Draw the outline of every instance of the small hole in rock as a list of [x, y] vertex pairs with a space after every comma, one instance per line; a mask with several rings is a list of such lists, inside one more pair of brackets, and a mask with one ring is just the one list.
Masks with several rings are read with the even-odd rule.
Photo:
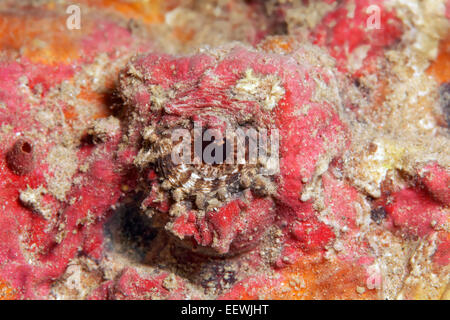
[[23, 142], [22, 145], [21, 150], [25, 153], [30, 153], [32, 152], [32, 148], [31, 144], [27, 142]]

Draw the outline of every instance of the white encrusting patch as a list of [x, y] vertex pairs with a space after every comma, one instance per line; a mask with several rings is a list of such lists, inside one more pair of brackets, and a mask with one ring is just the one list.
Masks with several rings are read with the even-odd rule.
[[256, 101], [261, 105], [264, 110], [271, 111], [277, 106], [280, 99], [284, 96], [285, 92], [280, 79], [274, 75], [270, 75], [258, 76], [254, 74], [252, 69], [247, 69], [244, 77], [238, 80], [233, 91], [235, 98], [239, 100]]

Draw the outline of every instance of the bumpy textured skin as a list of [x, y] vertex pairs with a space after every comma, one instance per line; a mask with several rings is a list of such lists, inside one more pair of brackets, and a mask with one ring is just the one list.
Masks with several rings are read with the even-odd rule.
[[[330, 91], [336, 90], [333, 69], [319, 68], [308, 64], [307, 56], [318, 54], [306, 47], [285, 56], [277, 54], [263, 53], [238, 46], [218, 51], [216, 56], [205, 52], [191, 57], [178, 58], [162, 55], [150, 55], [135, 59], [123, 74], [121, 87], [130, 110], [130, 120], [128, 141], [143, 141], [135, 135], [141, 136], [146, 126], [155, 126], [159, 123], [176, 123], [181, 119], [201, 122], [205, 128], [216, 128], [222, 122], [243, 123], [248, 122], [256, 129], [270, 126], [280, 131], [280, 172], [273, 177], [276, 191], [274, 196], [261, 198], [252, 193], [246, 196], [244, 187], [235, 200], [230, 199], [215, 211], [208, 212], [200, 218], [192, 211], [187, 210], [173, 219], [171, 229], [179, 238], [191, 237], [197, 246], [215, 247], [220, 255], [249, 246], [251, 241], [258, 241], [261, 234], [277, 216], [281, 224], [294, 218], [306, 220], [309, 228], [317, 229], [317, 243], [305, 245], [323, 247], [332, 235], [316, 218], [310, 202], [300, 201], [303, 186], [312, 180], [319, 160], [326, 155], [329, 162], [340, 154], [345, 143], [345, 127], [338, 117], [338, 107], [326, 102], [317, 102], [313, 97], [318, 94], [315, 82], [323, 78]], [[257, 102], [256, 92], [245, 100], [234, 97], [232, 93], [240, 80], [245, 78], [249, 70], [261, 79], [269, 75], [278, 77], [285, 93], [271, 110], [265, 110], [262, 103]], [[154, 111], [149, 88], [156, 85], [166, 90], [175, 90], [174, 97], [166, 100], [162, 110]], [[159, 204], [155, 204], [156, 209], [163, 212]], [[133, 149], [140, 150], [139, 142]], [[152, 202], [144, 200], [151, 207]]]

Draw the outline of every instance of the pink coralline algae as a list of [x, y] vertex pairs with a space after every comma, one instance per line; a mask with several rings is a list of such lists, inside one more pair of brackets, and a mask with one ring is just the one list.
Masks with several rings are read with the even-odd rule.
[[[329, 0], [320, 0], [316, 2], [317, 7], [321, 6], [330, 8], [322, 15], [316, 13], [320, 18], [315, 25], [304, 34], [311, 42], [326, 49], [331, 56], [336, 59], [338, 69], [355, 77], [376, 72], [381, 67], [383, 54], [386, 50], [400, 41], [403, 31], [402, 22], [398, 16], [395, 9], [389, 7], [386, 0], [345, 0], [341, 1]], [[292, 3], [287, 2], [279, 4], [277, 12], [279, 19], [286, 16], [292, 7]], [[295, 35], [295, 23], [292, 27]]]
[[331, 55], [336, 59], [338, 67], [343, 70], [347, 70], [354, 73], [355, 77], [363, 72], [373, 73], [379, 67], [380, 59], [385, 49], [399, 41], [402, 34], [402, 23], [393, 10], [387, 8], [384, 0], [373, 1], [369, 0], [355, 1], [353, 8], [351, 0], [340, 1], [336, 9], [327, 14], [313, 32], [311, 36], [315, 44], [326, 47]]
[[[55, 125], [50, 92], [64, 81], [71, 80], [74, 74], [90, 64], [102, 44], [97, 41], [95, 47], [91, 38], [103, 32], [99, 31], [84, 37], [82, 50], [91, 54], [88, 58], [78, 60], [70, 64], [49, 65], [31, 62], [25, 57], [10, 62], [0, 61], [0, 123], [2, 127], [0, 153], [0, 278], [13, 287], [16, 298], [27, 299], [48, 298], [55, 279], [61, 277], [71, 261], [81, 254], [93, 259], [99, 259], [103, 256], [104, 226], [105, 217], [111, 212], [111, 205], [117, 203], [121, 194], [120, 177], [115, 171], [117, 166], [113, 161], [113, 153], [120, 138], [120, 131], [108, 133], [100, 146], [77, 143], [77, 148], [63, 148], [61, 153], [57, 152], [62, 135], [69, 134], [66, 124]], [[100, 28], [118, 29], [125, 31], [117, 36], [117, 47], [131, 42], [130, 33], [114, 24], [100, 24]], [[61, 183], [68, 183], [65, 195], [59, 195], [57, 191], [64, 187]], [[85, 161], [90, 164], [83, 170], [79, 169], [77, 164]], [[56, 182], [52, 190], [49, 183], [53, 178]], [[117, 60], [120, 50], [113, 49]], [[71, 186], [76, 179], [81, 183]], [[53, 152], [55, 159], [47, 158]], [[58, 114], [66, 111], [59, 109]], [[63, 167], [70, 170], [69, 174]], [[45, 116], [40, 120], [39, 115]]]
[[433, 232], [436, 225], [441, 225], [445, 224], [448, 217], [447, 207], [449, 203], [449, 195], [448, 190], [450, 183], [450, 177], [448, 171], [444, 169], [435, 163], [430, 163], [419, 169], [417, 174], [419, 182], [417, 186], [407, 188], [391, 193], [387, 193], [377, 201], [386, 211], [388, 219], [387, 218], [386, 225], [394, 229], [398, 229], [411, 236], [419, 237], [423, 237]]
[[123, 271], [118, 280], [106, 282], [96, 289], [94, 291], [89, 297], [90, 300], [103, 300], [107, 299], [112, 300], [138, 300], [144, 298], [142, 297], [158, 300], [163, 299], [167, 299], [171, 300], [176, 299], [187, 299], [183, 292], [184, 288], [183, 280], [173, 277], [166, 273], [160, 275], [148, 277], [144, 276], [140, 276], [138, 272], [131, 268], [128, 268]]

